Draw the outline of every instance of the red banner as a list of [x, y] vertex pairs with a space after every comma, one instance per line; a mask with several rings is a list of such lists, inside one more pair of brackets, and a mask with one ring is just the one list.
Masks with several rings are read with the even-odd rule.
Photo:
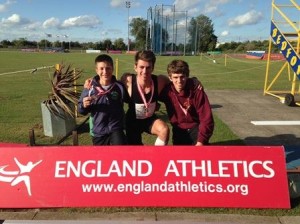
[[117, 146], [95, 147], [64, 146], [66, 147], [0, 147], [0, 208], [81, 207], [115, 206], [176, 207], [229, 207], [252, 208], [290, 208], [286, 167], [283, 147], [243, 146], [216, 146], [194, 147], [168, 146], [164, 147], [150, 146]]

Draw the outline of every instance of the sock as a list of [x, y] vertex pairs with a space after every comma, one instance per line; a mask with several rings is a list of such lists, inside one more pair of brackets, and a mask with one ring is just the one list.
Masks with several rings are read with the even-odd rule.
[[165, 146], [166, 144], [166, 142], [165, 142], [159, 138], [157, 138], [154, 145], [157, 146]]

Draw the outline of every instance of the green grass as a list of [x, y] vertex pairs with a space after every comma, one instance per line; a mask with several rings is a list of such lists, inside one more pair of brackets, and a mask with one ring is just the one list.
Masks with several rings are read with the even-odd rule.
[[[54, 54], [44, 53], [28, 53], [12, 51], [0, 51], [0, 137], [0, 142], [29, 143], [29, 129], [34, 129], [37, 144], [56, 144], [60, 139], [45, 137], [43, 134], [40, 104], [43, 100], [47, 98], [50, 88], [49, 81], [49, 76], [53, 71], [53, 69], [42, 69], [32, 74], [28, 71], [16, 73], [13, 72], [32, 69], [44, 66], [51, 66], [63, 62], [72, 64], [76, 68], [83, 69], [83, 75], [79, 83], [82, 84], [85, 79], [94, 75], [94, 58], [98, 55], [92, 54], [78, 53], [58, 53]], [[157, 61], [154, 74], [166, 74], [166, 68], [168, 63], [175, 58], [180, 58], [185, 60], [190, 64], [191, 75], [199, 78], [206, 89], [212, 90], [223, 89], [228, 89], [259, 90], [263, 92], [266, 67], [267, 61], [255, 60], [238, 59], [230, 57], [226, 57], [226, 67], [224, 56], [216, 58], [217, 64], [213, 63], [211, 58], [204, 56], [171, 57], [161, 56], [157, 56]], [[252, 209], [221, 209], [223, 208], [211, 209], [200, 208], [190, 209], [179, 208], [173, 209], [160, 209], [164, 211], [226, 213], [253, 214], [266, 215], [294, 215], [299, 214], [300, 208], [299, 201], [292, 201], [293, 209], [289, 210], [263, 209], [258, 210]], [[215, 130], [211, 140], [211, 144], [226, 145], [242, 145], [244, 141], [240, 140], [215, 114]], [[115, 72], [118, 77], [125, 72], [134, 72], [133, 67], [133, 55], [112, 55], [116, 67]], [[91, 140], [85, 125], [79, 135], [79, 145], [91, 145]], [[105, 208], [103, 209], [97, 209], [105, 212], [116, 211], [132, 211], [153, 210], [150, 208], [145, 209], [125, 208]], [[290, 89], [291, 84], [286, 77], [279, 77], [280, 82], [275, 88], [282, 89]], [[271, 73], [276, 74], [284, 62], [272, 62]], [[145, 144], [152, 145], [154, 141], [154, 137], [146, 134], [143, 137]], [[167, 121], [165, 108], [163, 106], [158, 115]], [[78, 124], [84, 121], [85, 117], [78, 117]], [[92, 209], [82, 209], [81, 212], [90, 212], [95, 211]], [[62, 144], [71, 144], [72, 140], [69, 138]]]

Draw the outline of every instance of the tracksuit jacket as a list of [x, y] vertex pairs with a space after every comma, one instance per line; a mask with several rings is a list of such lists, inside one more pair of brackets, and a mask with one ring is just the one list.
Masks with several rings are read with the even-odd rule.
[[[173, 84], [169, 83], [162, 91], [159, 97], [161, 101], [165, 103], [169, 119], [172, 126], [178, 127], [182, 129], [190, 129], [198, 125], [198, 136], [197, 140], [202, 143], [207, 144], [209, 140], [213, 133], [214, 126], [214, 122], [210, 104], [207, 96], [202, 86], [196, 85], [191, 78], [189, 78], [183, 91], [182, 90], [179, 94], [176, 90]], [[188, 101], [187, 113], [185, 114], [181, 107], [185, 107]]]
[[[82, 93], [78, 102], [78, 112], [84, 115], [90, 113], [90, 134], [95, 137], [101, 137], [114, 131], [119, 130], [123, 130], [124, 126], [124, 119], [125, 113], [123, 107], [124, 101], [126, 97], [127, 92], [122, 84], [116, 80], [115, 76], [113, 76], [112, 83], [113, 86], [110, 91], [106, 91], [100, 86], [99, 81], [99, 77], [97, 74], [93, 79], [91, 85], [92, 85], [91, 89], [84, 89]], [[91, 106], [87, 108], [83, 108], [83, 98], [89, 96], [93, 96], [93, 101]]]

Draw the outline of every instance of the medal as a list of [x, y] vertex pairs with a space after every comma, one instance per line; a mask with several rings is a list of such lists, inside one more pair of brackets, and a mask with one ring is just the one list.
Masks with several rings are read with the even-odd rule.
[[148, 102], [146, 100], [144, 93], [141, 88], [139, 84], [138, 85], [138, 81], [137, 84], [138, 90], [141, 97], [143, 101], [145, 109], [144, 110], [145, 116], [147, 117], [151, 116], [151, 115], [149, 111], [149, 106], [152, 100], [154, 93], [154, 84], [152, 78], [151, 81], [151, 96]]
[[176, 94], [174, 93], [173, 93], [177, 102], [178, 103], [180, 108], [187, 117], [187, 115], [188, 111], [191, 105], [190, 103], [190, 99], [188, 97], [186, 100], [183, 104], [183, 105], [181, 104]]
[[145, 107], [145, 114], [147, 118], [149, 115], [149, 109]]

